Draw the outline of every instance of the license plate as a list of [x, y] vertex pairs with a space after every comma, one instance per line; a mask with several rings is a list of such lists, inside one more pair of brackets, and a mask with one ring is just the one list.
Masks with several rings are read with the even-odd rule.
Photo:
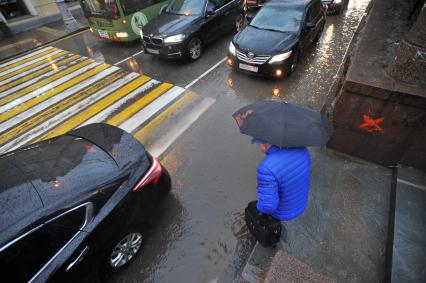
[[239, 68], [245, 70], [253, 72], [258, 72], [258, 67], [244, 64], [240, 63], [239, 66]]
[[109, 38], [108, 32], [107, 31], [99, 30], [98, 29], [99, 36], [103, 38]]
[[157, 54], [158, 55], [159, 54], [159, 50], [154, 49], [146, 48], [146, 51], [149, 53], [153, 54]]

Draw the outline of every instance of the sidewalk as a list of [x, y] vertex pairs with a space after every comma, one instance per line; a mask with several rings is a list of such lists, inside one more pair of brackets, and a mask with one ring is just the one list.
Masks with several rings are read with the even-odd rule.
[[286, 232], [282, 234], [281, 240], [276, 249], [264, 248], [257, 243], [243, 272], [243, 278], [250, 282], [309, 282], [382, 282], [385, 274], [385, 255], [388, 233], [389, 206], [392, 170], [387, 168], [357, 159], [326, 149], [310, 149], [313, 161], [312, 170], [311, 192], [308, 206], [303, 215], [295, 220], [284, 224]]
[[[53, 41], [70, 34], [63, 22], [61, 19], [52, 23], [46, 24], [33, 29], [15, 34], [11, 36], [6, 36], [0, 33], [0, 61], [1, 61], [19, 54], [33, 49], [39, 46]], [[87, 20], [84, 16], [80, 14], [75, 17], [77, 21], [83, 28], [87, 27]]]

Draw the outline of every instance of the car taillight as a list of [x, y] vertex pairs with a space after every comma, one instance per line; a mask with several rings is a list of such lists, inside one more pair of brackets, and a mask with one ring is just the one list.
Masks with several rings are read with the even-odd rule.
[[162, 169], [161, 165], [157, 159], [158, 158], [152, 157], [152, 164], [148, 171], [145, 175], [137, 184], [133, 189], [134, 193], [135, 192], [141, 189], [147, 184], [151, 182], [155, 185], [157, 184], [160, 178], [162, 173]]

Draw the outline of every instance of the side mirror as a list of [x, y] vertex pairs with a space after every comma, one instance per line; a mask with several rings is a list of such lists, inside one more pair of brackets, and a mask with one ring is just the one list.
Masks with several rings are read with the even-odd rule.
[[213, 10], [207, 10], [206, 13], [206, 17], [209, 17], [215, 14], [215, 11]]
[[306, 24], [306, 28], [311, 29], [315, 27], [317, 25], [313, 24], [315, 23], [309, 22]]

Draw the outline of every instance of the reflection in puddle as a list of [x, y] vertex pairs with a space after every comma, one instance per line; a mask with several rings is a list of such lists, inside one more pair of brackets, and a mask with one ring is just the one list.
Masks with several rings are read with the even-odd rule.
[[127, 61], [127, 64], [133, 72], [135, 72], [141, 75], [145, 74], [144, 73], [142, 68], [135, 57], [132, 57], [131, 59]]

